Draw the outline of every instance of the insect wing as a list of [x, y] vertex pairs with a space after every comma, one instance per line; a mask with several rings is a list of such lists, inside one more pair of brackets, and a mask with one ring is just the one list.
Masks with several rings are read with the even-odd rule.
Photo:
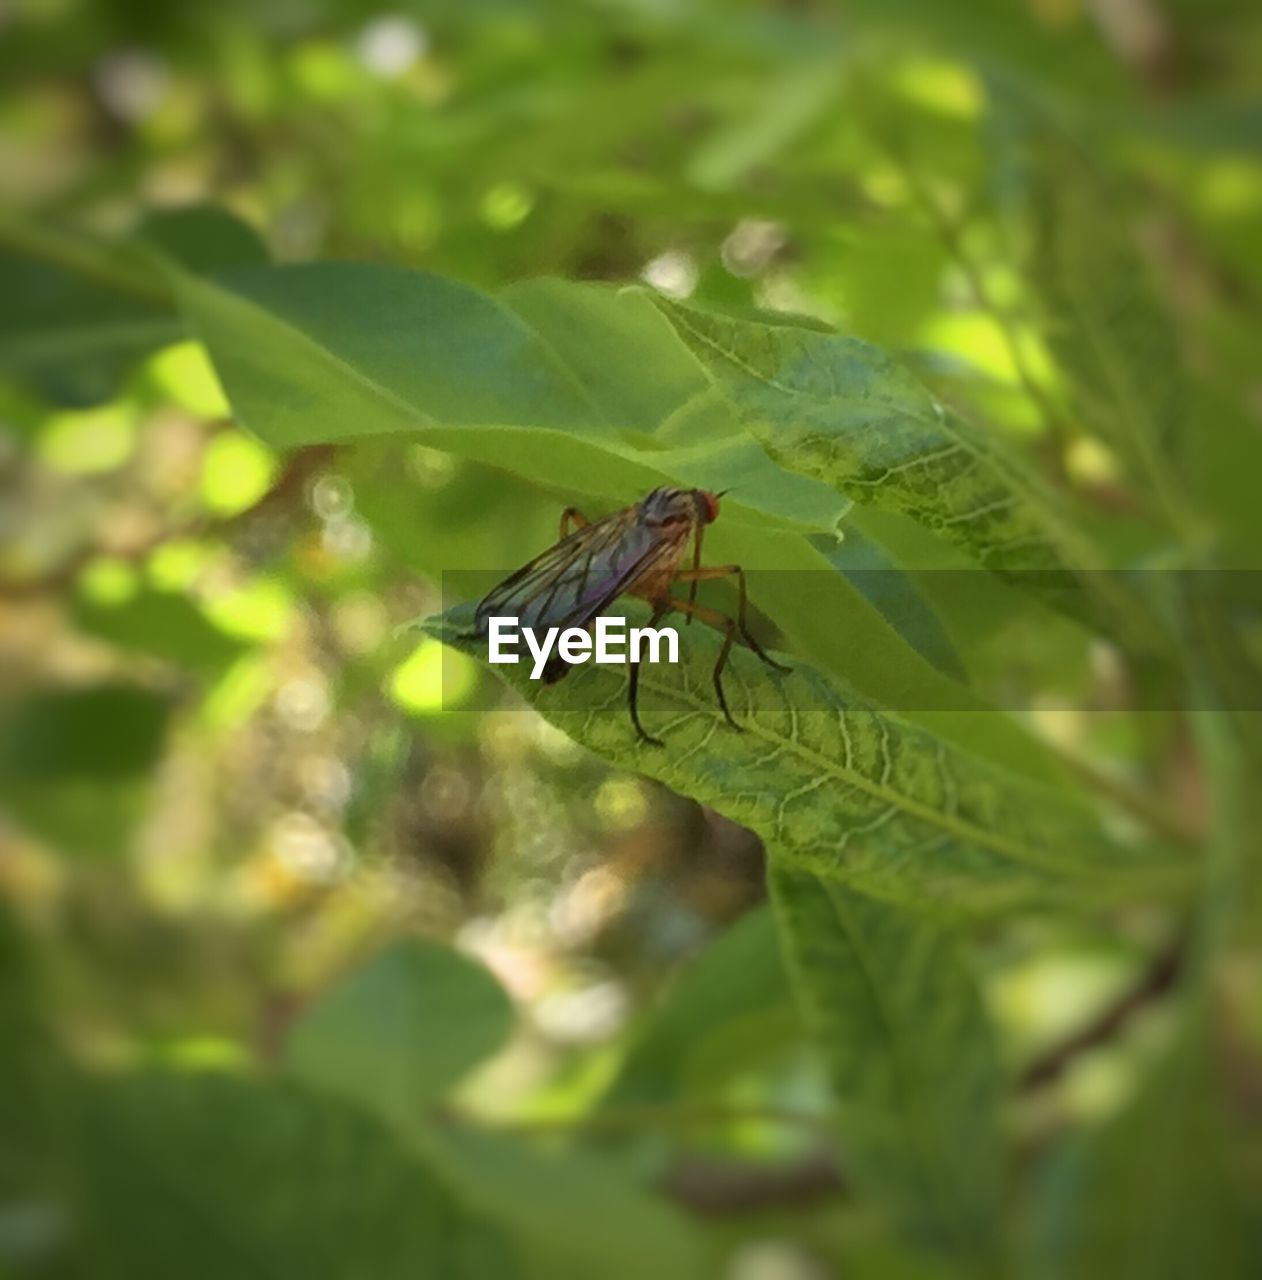
[[520, 626], [536, 628], [584, 626], [603, 608], [634, 584], [661, 550], [660, 540], [636, 518], [636, 508], [628, 508], [578, 529], [501, 582], [480, 602], [475, 615], [475, 635], [485, 634], [490, 617], [514, 617]]

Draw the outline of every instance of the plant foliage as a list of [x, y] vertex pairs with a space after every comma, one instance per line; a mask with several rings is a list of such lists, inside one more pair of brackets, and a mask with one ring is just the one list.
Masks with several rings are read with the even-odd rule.
[[[357, 5], [251, 6], [14, 5], [0, 50], [0, 148], [13, 175], [0, 217], [0, 481], [6, 489], [0, 586], [0, 1271], [7, 1275], [569, 1278], [1243, 1276], [1262, 1270], [1259, 981], [1262, 971], [1262, 606], [1259, 509], [1257, 13], [1239, 4], [646, 4]], [[747, 571], [752, 625], [786, 671], [736, 645], [723, 677], [735, 727], [715, 697], [716, 631], [683, 627], [682, 661], [642, 670], [639, 712], [660, 745], [633, 733], [624, 668], [581, 666], [552, 686], [488, 658], [469, 624], [481, 593], [554, 540], [562, 509], [605, 515], [663, 484], [724, 493], [704, 554]], [[707, 583], [704, 602], [730, 612], [735, 594]]]

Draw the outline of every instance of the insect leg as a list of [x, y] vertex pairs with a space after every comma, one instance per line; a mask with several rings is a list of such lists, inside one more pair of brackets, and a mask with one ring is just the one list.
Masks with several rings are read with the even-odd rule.
[[[638, 709], [638, 689], [640, 665], [638, 657], [630, 661], [628, 684], [628, 701], [630, 717], [640, 739], [652, 745], [663, 746], [662, 740], [647, 733], [640, 720]], [[670, 608], [670, 604], [655, 608], [649, 623], [650, 628], [655, 626]]]
[[[732, 576], [737, 578], [738, 592], [737, 628], [744, 643], [765, 663], [776, 670], [787, 672], [793, 669], [773, 659], [767, 654], [748, 628], [746, 615], [747, 605], [746, 579], [743, 569], [735, 564], [680, 571], [676, 576], [676, 581], [695, 583]], [[706, 620], [699, 611], [696, 616]]]
[[[696, 576], [701, 570], [702, 540], [704, 526], [699, 523], [695, 526], [693, 544], [692, 575], [688, 598], [690, 604], [696, 605], [698, 588], [700, 579]], [[694, 615], [690, 613], [686, 619], [685, 625], [690, 625]]]
[[559, 529], [559, 538], [564, 539], [575, 529], [587, 526], [591, 522], [578, 508], [571, 506], [564, 510], [561, 517]]
[[721, 677], [727, 662], [737, 630], [736, 621], [715, 610], [683, 600], [671, 598], [668, 606], [688, 616], [694, 616], [724, 633], [724, 639], [712, 673], [713, 684], [718, 702], [728, 723], [738, 732], [743, 732], [742, 728], [731, 714], [722, 684]]

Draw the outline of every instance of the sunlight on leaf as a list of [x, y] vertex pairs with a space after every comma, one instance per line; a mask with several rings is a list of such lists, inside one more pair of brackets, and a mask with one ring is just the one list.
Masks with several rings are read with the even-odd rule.
[[170, 347], [154, 356], [149, 363], [149, 372], [158, 387], [169, 399], [195, 416], [206, 419], [228, 417], [230, 410], [221, 386], [204, 348], [199, 343], [185, 342]]

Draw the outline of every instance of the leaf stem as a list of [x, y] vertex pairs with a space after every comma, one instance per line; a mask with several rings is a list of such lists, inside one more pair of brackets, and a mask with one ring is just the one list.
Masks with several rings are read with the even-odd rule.
[[1065, 441], [1064, 414], [1053, 402], [1046, 389], [1032, 373], [1010, 312], [995, 301], [977, 264], [964, 245], [960, 228], [940, 205], [916, 168], [897, 146], [887, 141], [885, 145], [887, 152], [902, 171], [913, 195], [948, 253], [962, 273], [978, 307], [992, 318], [999, 329], [1018, 379], [1026, 393], [1038, 409], [1048, 432], [1062, 445]]
[[1198, 850], [1202, 845], [1197, 833], [1175, 813], [1148, 794], [1104, 773], [1088, 762], [1050, 742], [1045, 742], [1046, 747], [1071, 774], [1098, 795], [1126, 812], [1152, 834], [1189, 852]]

